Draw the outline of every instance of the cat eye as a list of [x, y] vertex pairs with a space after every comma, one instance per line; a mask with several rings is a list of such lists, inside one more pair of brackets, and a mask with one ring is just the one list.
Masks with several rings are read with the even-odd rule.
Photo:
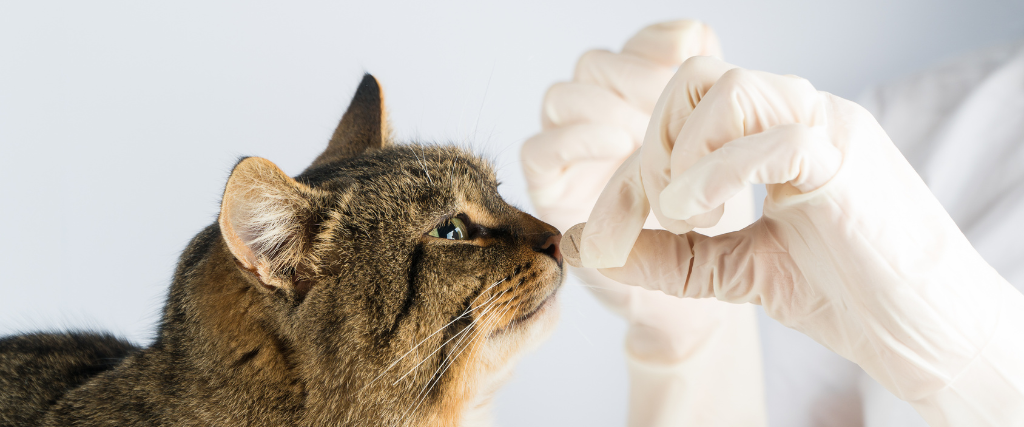
[[452, 218], [435, 228], [428, 233], [429, 236], [439, 238], [443, 238], [451, 240], [464, 240], [468, 238], [469, 234], [464, 222], [458, 218]]

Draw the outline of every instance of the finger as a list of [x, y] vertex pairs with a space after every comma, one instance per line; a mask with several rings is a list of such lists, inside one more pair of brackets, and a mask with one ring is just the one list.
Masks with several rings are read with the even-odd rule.
[[[693, 108], [685, 121], [676, 121], [669, 125], [669, 138], [673, 135], [669, 177], [681, 173], [691, 166], [699, 159], [731, 140], [767, 129], [778, 124], [796, 123], [817, 124], [821, 119], [823, 111], [816, 91], [806, 80], [790, 76], [782, 76], [735, 68], [726, 72], [705, 91], [698, 105]], [[706, 226], [717, 221], [721, 217], [722, 208], [719, 204], [703, 212], [692, 213], [687, 222], [696, 226]], [[665, 200], [659, 195], [652, 204], [656, 213], [671, 219], [680, 220], [679, 212], [667, 216], [660, 203]], [[678, 133], [673, 133], [673, 126], [680, 126]], [[686, 203], [686, 194], [677, 203]], [[655, 190], [649, 189], [649, 194], [653, 194]]]
[[791, 259], [786, 249], [780, 246], [776, 239], [769, 236], [764, 220], [759, 220], [747, 228], [713, 237], [704, 237], [690, 232], [687, 237], [693, 242], [692, 249], [693, 256], [688, 277], [684, 285], [674, 287], [675, 296], [697, 298], [713, 297], [725, 302], [736, 303], [771, 304], [775, 301], [792, 301], [778, 296], [792, 288], [793, 274], [796, 269], [791, 264]]
[[751, 185], [745, 185], [731, 198], [704, 214], [689, 218], [684, 221], [695, 227], [693, 231], [709, 236], [717, 235], [738, 230], [745, 227], [754, 221], [754, 200], [753, 189]]
[[755, 199], [752, 185], [747, 185], [738, 193], [724, 203], [724, 212], [720, 220], [713, 227], [707, 227], [695, 228], [693, 231], [709, 236], [714, 236], [738, 230], [750, 225], [755, 219]]
[[663, 292], [670, 295], [675, 295], [677, 286], [685, 284], [692, 259], [692, 241], [688, 238], [688, 234], [699, 235], [695, 233], [677, 235], [665, 230], [651, 230], [645, 229], [640, 232], [622, 267], [597, 269], [601, 274], [617, 282]]
[[[566, 263], [573, 267], [578, 268], [580, 272], [584, 270], [593, 271], [597, 269], [589, 268], [584, 268], [580, 253], [580, 248], [582, 245], [582, 235], [587, 222], [580, 222], [565, 228], [558, 227], [560, 230], [564, 230], [561, 242], [562, 253]], [[648, 216], [640, 229], [657, 230], [662, 230], [656, 220], [653, 216]], [[588, 209], [587, 212], [591, 213], [592, 209]]]
[[[616, 171], [602, 191], [586, 224], [579, 224], [567, 231], [563, 240], [567, 252], [574, 252], [579, 261], [577, 266], [594, 267], [620, 267], [625, 260], [633, 241], [639, 233], [648, 217], [649, 209], [647, 198], [640, 181], [638, 152], [634, 152]], [[571, 231], [572, 237], [567, 239]]]
[[692, 166], [681, 173], [673, 175], [672, 181], [659, 196], [663, 213], [674, 218], [685, 218], [714, 209], [752, 184], [790, 184], [800, 192], [807, 192], [822, 186], [838, 171], [842, 158], [841, 152], [830, 143], [823, 127], [812, 128], [802, 124], [778, 125], [764, 132], [747, 136], [728, 142], [720, 148], [701, 158]]
[[604, 88], [616, 94], [631, 105], [648, 114], [653, 110], [659, 95], [674, 73], [674, 67], [665, 66], [639, 56], [618, 54], [601, 50], [593, 50], [583, 54], [577, 64], [574, 75], [575, 82], [587, 83]]
[[709, 237], [693, 232], [680, 235], [658, 230], [643, 230], [636, 240], [625, 264], [617, 268], [604, 268], [597, 270], [603, 275], [614, 280], [654, 290], [682, 298], [714, 298], [731, 303], [760, 303], [760, 288], [755, 272], [758, 260], [755, 255], [757, 227], [749, 227], [738, 231], [718, 236]]
[[[622, 162], [622, 158], [602, 161], [598, 160], [572, 163], [556, 177], [549, 179], [536, 179], [539, 177], [527, 175], [528, 191], [539, 218], [551, 224], [563, 232], [575, 224], [586, 221], [604, 186], [614, 172], [616, 167]], [[581, 181], [588, 185], [580, 185]]]
[[638, 145], [642, 139], [649, 120], [649, 116], [606, 89], [590, 84], [572, 82], [574, 83], [558, 83], [549, 88], [542, 105], [542, 126], [545, 131], [558, 127], [584, 123], [600, 123], [622, 127], [631, 134]]
[[694, 20], [678, 20], [651, 25], [643, 29], [627, 41], [621, 52], [638, 56], [667, 66], [676, 67], [691, 56], [707, 56], [722, 57], [720, 44], [716, 35], [709, 25]]
[[571, 164], [584, 161], [599, 160], [620, 160], [630, 155], [635, 149], [634, 139], [620, 127], [603, 124], [583, 124], [557, 128], [541, 132], [524, 142], [521, 149], [522, 166], [526, 176], [541, 183], [555, 179]]
[[705, 94], [678, 131], [673, 142], [674, 149], [671, 156], [671, 173], [682, 173], [704, 156], [728, 142], [746, 135], [762, 132], [774, 126], [782, 124], [802, 123], [812, 127], [823, 122], [824, 109], [818, 93], [806, 80], [791, 76], [782, 76], [737, 68], [724, 73]]
[[[686, 61], [672, 79], [661, 96], [648, 128], [641, 151], [641, 168], [642, 180], [646, 193], [652, 196], [659, 194], [669, 184], [671, 176], [671, 158], [676, 136], [698, 104], [719, 78], [734, 66], [719, 60], [707, 57], [695, 57]], [[663, 227], [677, 234], [688, 232], [695, 226], [704, 227], [713, 226], [721, 215], [722, 209], [718, 210], [718, 216], [706, 221], [693, 224], [663, 215], [660, 206], [660, 200], [656, 197], [652, 197], [650, 202], [653, 213]]]

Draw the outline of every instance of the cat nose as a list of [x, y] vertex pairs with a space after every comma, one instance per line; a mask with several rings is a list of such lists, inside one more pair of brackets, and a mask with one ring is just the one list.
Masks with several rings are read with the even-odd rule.
[[548, 238], [541, 240], [540, 244], [534, 247], [534, 251], [546, 254], [556, 261], [556, 262], [560, 268], [562, 265], [562, 255], [559, 248], [561, 239], [561, 234], [557, 232], [553, 233], [545, 233]]

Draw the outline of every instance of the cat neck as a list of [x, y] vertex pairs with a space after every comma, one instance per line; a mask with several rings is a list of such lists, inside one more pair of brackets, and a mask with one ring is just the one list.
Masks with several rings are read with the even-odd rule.
[[305, 388], [296, 367], [297, 349], [279, 331], [276, 324], [270, 317], [273, 312], [264, 293], [256, 288], [235, 263], [215, 224], [197, 235], [182, 256], [171, 288], [157, 340], [145, 353], [151, 363], [144, 364], [148, 369], [159, 371], [166, 378], [173, 378], [177, 391], [177, 399], [189, 400], [186, 406], [202, 408], [200, 412], [236, 420], [243, 425], [257, 419], [275, 422], [259, 424], [290, 424], [300, 416], [305, 404]]
[[466, 405], [462, 412], [462, 416], [460, 422], [460, 427], [490, 427], [495, 425], [493, 417], [493, 399], [498, 389], [507, 382], [512, 372], [511, 365], [509, 368], [486, 379], [474, 398]]

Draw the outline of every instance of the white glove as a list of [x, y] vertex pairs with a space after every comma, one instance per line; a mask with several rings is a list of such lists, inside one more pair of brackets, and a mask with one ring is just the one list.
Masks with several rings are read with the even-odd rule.
[[[542, 115], [543, 131], [523, 144], [522, 161], [531, 196], [539, 217], [563, 230], [586, 219], [609, 177], [628, 155], [639, 146], [658, 97], [682, 60], [694, 55], [719, 55], [718, 41], [710, 28], [696, 21], [678, 21], [649, 26], [627, 41], [622, 53], [591, 51], [579, 58], [573, 82], [553, 84], [545, 97]], [[626, 345], [631, 387], [629, 426], [709, 425], [720, 426], [762, 426], [766, 425], [759, 342], [753, 307], [732, 305], [714, 301], [684, 300], [640, 288], [623, 285], [606, 278], [591, 269], [572, 270], [608, 308], [624, 317], [629, 324]], [[737, 230], [753, 221], [753, 198], [749, 190], [729, 203], [731, 217], [722, 221], [711, 233]], [[721, 400], [721, 395], [735, 396], [734, 400]]]
[[[1007, 426], [1024, 424], [1024, 297], [999, 276], [976, 252], [868, 112], [853, 103], [814, 89], [805, 79], [737, 69], [713, 58], [694, 58], [684, 63], [662, 96], [640, 152], [623, 164], [602, 194], [585, 228], [575, 227], [565, 234], [562, 248], [576, 243], [583, 265], [600, 268], [607, 277], [678, 296], [762, 304], [768, 315], [812, 338], [859, 365], [894, 394], [907, 401], [933, 426]], [[749, 183], [769, 183], [763, 218], [743, 230], [712, 238], [688, 231], [694, 226], [714, 223], [723, 202]], [[669, 231], [641, 229], [650, 205]], [[566, 259], [574, 263], [572, 249], [565, 250]]]

